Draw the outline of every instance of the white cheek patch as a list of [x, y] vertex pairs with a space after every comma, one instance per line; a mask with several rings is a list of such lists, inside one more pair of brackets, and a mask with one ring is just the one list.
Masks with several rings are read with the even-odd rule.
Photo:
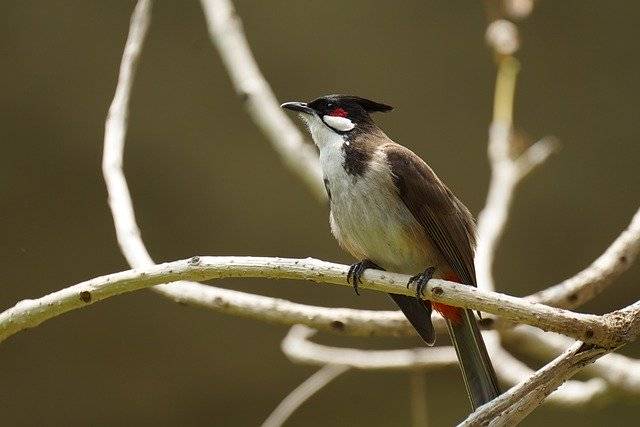
[[349, 119], [345, 117], [332, 116], [328, 115], [324, 115], [322, 118], [325, 123], [332, 128], [338, 131], [342, 131], [343, 132], [352, 130], [356, 125]]

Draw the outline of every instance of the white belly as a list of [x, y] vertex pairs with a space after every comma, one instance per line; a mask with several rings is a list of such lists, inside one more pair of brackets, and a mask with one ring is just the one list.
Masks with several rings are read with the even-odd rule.
[[363, 175], [355, 176], [347, 174], [343, 165], [344, 159], [341, 147], [337, 146], [322, 147], [320, 155], [321, 164], [331, 196], [331, 207], [330, 222], [332, 232], [341, 245], [359, 260], [368, 259], [386, 270], [408, 274], [416, 274], [431, 266], [437, 267], [442, 262], [438, 252], [433, 250], [430, 240], [426, 236], [423, 229], [403, 203], [396, 192], [384, 151], [374, 154], [370, 166]]

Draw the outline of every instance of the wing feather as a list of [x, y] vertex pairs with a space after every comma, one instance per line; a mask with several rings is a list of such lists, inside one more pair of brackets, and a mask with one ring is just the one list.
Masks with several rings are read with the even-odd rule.
[[466, 207], [446, 186], [423, 160], [410, 150], [397, 144], [393, 143], [383, 146], [401, 199], [416, 219], [422, 226], [449, 265], [456, 273], [464, 284], [476, 286], [476, 279], [474, 263], [475, 239], [475, 223], [472, 215]]

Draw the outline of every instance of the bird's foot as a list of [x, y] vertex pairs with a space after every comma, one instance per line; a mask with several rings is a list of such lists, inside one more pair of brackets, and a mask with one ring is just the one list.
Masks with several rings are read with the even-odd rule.
[[414, 282], [416, 285], [416, 298], [422, 302], [424, 296], [423, 292], [428, 282], [432, 278], [436, 268], [434, 267], [429, 267], [421, 273], [410, 278], [407, 284], [408, 289]]
[[362, 282], [361, 277], [365, 270], [371, 268], [382, 270], [384, 270], [371, 261], [367, 259], [362, 261], [351, 265], [347, 275], [347, 283], [352, 284], [356, 295], [359, 295], [358, 285]]

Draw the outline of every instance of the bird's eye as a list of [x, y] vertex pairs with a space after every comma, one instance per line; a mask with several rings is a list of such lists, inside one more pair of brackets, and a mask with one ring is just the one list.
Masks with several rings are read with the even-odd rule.
[[328, 115], [336, 117], [347, 117], [348, 115], [347, 111], [342, 108], [338, 107], [331, 109]]

